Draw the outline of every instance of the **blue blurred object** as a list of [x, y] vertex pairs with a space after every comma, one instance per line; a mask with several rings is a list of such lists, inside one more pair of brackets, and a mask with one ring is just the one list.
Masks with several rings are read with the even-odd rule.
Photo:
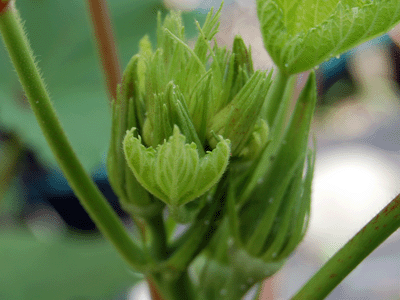
[[[42, 209], [45, 206], [50, 206], [57, 211], [68, 226], [70, 230], [83, 232], [88, 231], [92, 232], [97, 230], [95, 225], [90, 218], [79, 202], [77, 198], [74, 194], [67, 181], [59, 169], [49, 169], [41, 165], [35, 155], [32, 151], [26, 151], [23, 160], [24, 170], [21, 176], [26, 189], [25, 195], [26, 197], [26, 205], [23, 214], [25, 216], [29, 215], [38, 208]], [[101, 167], [93, 178], [100, 190], [109, 201], [111, 205], [120, 217], [127, 217], [126, 213], [120, 208], [117, 197], [112, 190], [108, 182], [105, 171], [105, 167]]]
[[[348, 67], [349, 61], [356, 50], [361, 50], [365, 48], [371, 47], [373, 45], [379, 44], [384, 47], [391, 48], [398, 48], [393, 42], [388, 34], [386, 34], [374, 39], [361, 45], [356, 48], [345, 53], [337, 57], [334, 57], [327, 61], [322, 63], [319, 67], [318, 70], [320, 80], [319, 94], [324, 95], [335, 83], [341, 79], [345, 79], [349, 81], [354, 84], [353, 80], [349, 72]], [[396, 77], [398, 77], [398, 73]]]

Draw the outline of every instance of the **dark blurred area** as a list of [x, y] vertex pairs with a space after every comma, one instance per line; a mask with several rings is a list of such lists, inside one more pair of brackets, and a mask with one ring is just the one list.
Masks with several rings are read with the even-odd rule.
[[[70, 188], [65, 178], [59, 170], [52, 170], [42, 166], [32, 151], [27, 150], [21, 162], [25, 166], [21, 176], [25, 191], [26, 204], [21, 217], [24, 219], [32, 215], [37, 208], [43, 209], [44, 206], [55, 210], [66, 224], [69, 230], [81, 233], [93, 233], [98, 230], [95, 225], [81, 205], [79, 201]], [[100, 170], [93, 178], [96, 184], [120, 217], [127, 217], [127, 214], [123, 212], [118, 203], [118, 199], [112, 190], [107, 179], [105, 170]]]

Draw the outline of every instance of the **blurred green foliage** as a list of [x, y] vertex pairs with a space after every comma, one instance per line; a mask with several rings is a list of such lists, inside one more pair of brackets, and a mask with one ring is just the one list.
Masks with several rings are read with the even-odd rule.
[[74, 240], [61, 240], [39, 241], [25, 231], [0, 231], [0, 300], [35, 300], [106, 299], [110, 299], [122, 291], [132, 286], [141, 279], [141, 275], [131, 272], [110, 244], [102, 240], [85, 240], [80, 237]]

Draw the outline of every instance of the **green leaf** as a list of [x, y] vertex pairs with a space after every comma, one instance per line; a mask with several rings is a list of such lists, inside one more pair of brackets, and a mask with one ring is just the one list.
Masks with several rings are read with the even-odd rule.
[[151, 147], [147, 148], [141, 143], [141, 137], [135, 138], [133, 134], [135, 130], [135, 128], [128, 132], [124, 140], [124, 149], [127, 162], [139, 183], [151, 193], [164, 202], [172, 206], [179, 206], [187, 203], [202, 195], [218, 182], [227, 167], [230, 155], [230, 141], [221, 139], [213, 151], [200, 158], [196, 143], [186, 144], [186, 137], [181, 134], [177, 126], [175, 124], [172, 136], [166, 141], [155, 149]]
[[40, 300], [57, 299], [61, 300], [74, 299], [91, 299], [95, 300], [106, 299], [114, 299], [115, 296], [141, 280], [142, 276], [130, 270], [109, 243], [100, 239], [94, 239], [88, 242], [88, 237], [75, 236], [70, 239], [58, 239], [55, 235], [53, 240], [39, 241], [27, 232], [19, 230], [2, 230], [0, 237], [0, 263], [2, 271], [0, 275], [0, 299], [25, 300], [23, 299]]
[[400, 20], [400, 1], [395, 0], [272, 0], [257, 0], [257, 8], [265, 47], [275, 62], [281, 70], [288, 74], [298, 73], [309, 69], [332, 57], [340, 54], [366, 41], [383, 34], [396, 25]]

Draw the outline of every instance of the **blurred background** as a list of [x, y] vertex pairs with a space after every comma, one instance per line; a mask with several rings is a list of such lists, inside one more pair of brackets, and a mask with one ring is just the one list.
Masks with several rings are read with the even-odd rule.
[[[291, 257], [281, 272], [264, 283], [261, 299], [289, 299], [318, 269], [332, 255], [400, 191], [400, 50], [396, 43], [400, 43], [400, 27], [390, 33], [358, 47], [347, 53], [324, 63], [316, 70], [318, 83], [318, 104], [312, 130], [317, 140], [317, 159], [313, 188], [312, 213], [309, 230], [304, 241]], [[0, 76], [0, 270], [0, 299], [148, 299], [147, 288], [139, 274], [131, 272], [115, 252], [99, 235], [96, 228], [79, 204], [57, 166], [35, 120], [4, 48], [0, 46], [0, 69], [5, 76]], [[17, 2], [33, 48], [57, 111], [68, 135], [79, 157], [98, 185], [128, 226], [130, 221], [120, 208], [107, 180], [105, 162], [110, 134], [110, 113], [108, 96], [98, 57], [86, 1], [32, 0]], [[202, 23], [208, 10], [213, 6], [218, 7], [222, 1], [188, 0], [114, 0], [109, 2], [122, 69], [137, 51], [139, 39], [147, 33], [155, 43], [156, 14], [160, 9], [164, 15], [169, 7], [183, 9], [187, 37], [194, 40], [196, 33], [194, 19]], [[327, 299], [400, 299], [400, 235], [397, 231], [336, 288]], [[240, 34], [246, 43], [251, 45], [256, 68], [273, 69], [273, 63], [264, 49], [258, 26], [254, 0], [225, 0], [217, 42], [231, 46], [235, 34]], [[298, 78], [298, 92], [308, 74], [300, 74]]]

